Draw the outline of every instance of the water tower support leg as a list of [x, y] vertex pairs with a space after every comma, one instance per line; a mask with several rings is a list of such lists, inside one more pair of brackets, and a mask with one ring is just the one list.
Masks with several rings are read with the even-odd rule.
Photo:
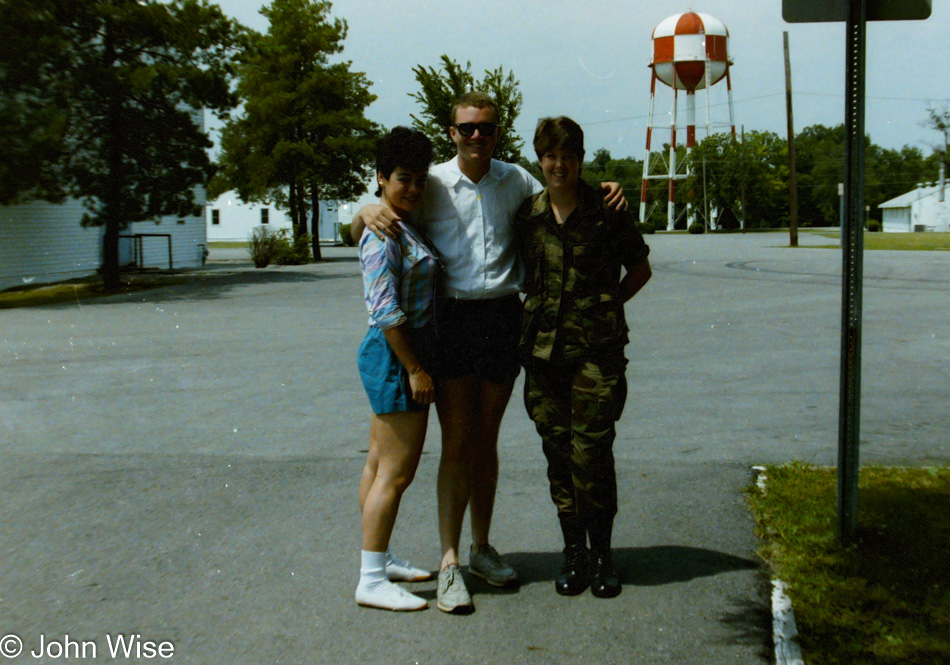
[[711, 61], [707, 58], [704, 64], [705, 89], [706, 125], [706, 139], [711, 135], [710, 93], [711, 88], [710, 65]]
[[643, 165], [643, 175], [641, 191], [640, 208], [640, 215], [639, 217], [641, 225], [646, 222], [646, 207], [651, 146], [654, 112], [655, 89], [657, 80], [655, 70], [651, 70], [652, 72], [648, 122], [646, 136], [646, 142], [645, 155]]
[[686, 97], [687, 133], [685, 160], [685, 165], [687, 192], [687, 228], [695, 222], [695, 211], [693, 203], [694, 195], [690, 179], [692, 172], [692, 166], [690, 157], [695, 143], [695, 91], [688, 90]]
[[736, 136], [736, 130], [734, 116], [733, 97], [732, 93], [730, 69], [727, 64], [726, 77], [729, 112], [730, 118], [731, 132], [734, 139]]
[[677, 90], [675, 86], [676, 79], [674, 73], [673, 102], [671, 118], [671, 129], [668, 190], [669, 194], [668, 203], [668, 208], [667, 231], [673, 231], [675, 223], [675, 186], [676, 164], [676, 139], [678, 99]]

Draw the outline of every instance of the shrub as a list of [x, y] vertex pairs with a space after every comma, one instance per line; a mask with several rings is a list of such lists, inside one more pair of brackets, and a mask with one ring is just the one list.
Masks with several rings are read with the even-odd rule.
[[261, 226], [253, 230], [249, 239], [249, 252], [256, 268], [262, 268], [272, 263], [280, 265], [298, 265], [310, 263], [311, 258], [310, 245], [313, 237], [309, 234], [300, 235], [292, 244], [288, 238], [287, 229], [273, 230], [269, 227]]
[[871, 219], [868, 224], [868, 228], [869, 232], [881, 232], [882, 228], [881, 222], [877, 220]]
[[339, 230], [340, 236], [344, 246], [350, 247], [355, 246], [350, 234], [351, 230], [351, 224], [342, 224]]
[[703, 234], [705, 231], [705, 225], [700, 222], [695, 222], [689, 226], [687, 231], [691, 234]]
[[278, 250], [278, 245], [281, 238], [280, 233], [272, 231], [269, 227], [261, 226], [253, 229], [249, 237], [249, 254], [256, 268], [263, 268], [270, 264], [274, 259]]
[[301, 265], [309, 263], [311, 259], [311, 247], [312, 238], [311, 234], [303, 234], [298, 237], [291, 243], [287, 237], [286, 229], [281, 229], [278, 233], [278, 239], [274, 261], [280, 265]]
[[655, 234], [656, 228], [652, 223], [648, 222], [646, 223], [638, 224], [638, 229], [643, 235], [650, 234]]

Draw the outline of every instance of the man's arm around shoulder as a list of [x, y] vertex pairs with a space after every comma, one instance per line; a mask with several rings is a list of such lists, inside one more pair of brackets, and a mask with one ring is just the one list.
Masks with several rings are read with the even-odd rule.
[[369, 204], [362, 207], [354, 216], [351, 223], [350, 233], [351, 239], [354, 243], [358, 244], [363, 234], [364, 228], [368, 228], [382, 240], [384, 234], [394, 239], [398, 238], [401, 232], [398, 223], [401, 219], [397, 214], [387, 207], [379, 204]]

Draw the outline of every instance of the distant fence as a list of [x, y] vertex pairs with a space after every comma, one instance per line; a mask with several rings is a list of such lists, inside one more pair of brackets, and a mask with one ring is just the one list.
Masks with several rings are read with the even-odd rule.
[[149, 237], [153, 237], [166, 238], [167, 242], [168, 258], [168, 268], [173, 269], [173, 262], [172, 239], [171, 234], [163, 233], [138, 233], [132, 234], [121, 235], [118, 237], [132, 240], [132, 259], [133, 265], [140, 268], [144, 267], [144, 238]]

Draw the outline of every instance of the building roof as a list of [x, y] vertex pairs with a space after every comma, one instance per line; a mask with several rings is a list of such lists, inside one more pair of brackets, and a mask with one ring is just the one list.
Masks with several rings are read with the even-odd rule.
[[906, 193], [878, 205], [879, 208], [894, 208], [909, 207], [914, 203], [922, 199], [937, 195], [939, 188], [939, 184], [935, 184], [927, 186], [919, 187]]

